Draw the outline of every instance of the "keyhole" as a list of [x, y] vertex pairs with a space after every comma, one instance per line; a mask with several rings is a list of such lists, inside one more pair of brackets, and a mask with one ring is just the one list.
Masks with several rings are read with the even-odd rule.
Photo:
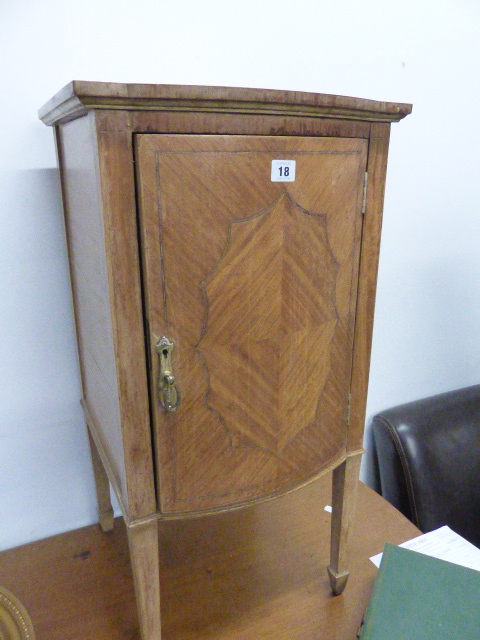
[[167, 358], [168, 354], [168, 350], [166, 349], [165, 348], [162, 352], [165, 358]]

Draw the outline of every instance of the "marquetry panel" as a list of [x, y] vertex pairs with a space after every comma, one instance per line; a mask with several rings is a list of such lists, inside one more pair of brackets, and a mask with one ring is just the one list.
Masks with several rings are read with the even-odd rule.
[[[144, 267], [145, 308], [149, 332], [153, 418], [161, 512], [170, 514], [228, 507], [291, 489], [345, 458], [345, 452], [362, 215], [362, 204], [367, 142], [361, 139], [243, 136], [140, 135], [135, 137]], [[165, 334], [174, 342], [173, 367], [181, 399], [177, 413], [166, 413], [155, 396], [158, 373], [156, 341]], [[271, 182], [271, 162], [275, 159], [296, 160], [295, 182]]]

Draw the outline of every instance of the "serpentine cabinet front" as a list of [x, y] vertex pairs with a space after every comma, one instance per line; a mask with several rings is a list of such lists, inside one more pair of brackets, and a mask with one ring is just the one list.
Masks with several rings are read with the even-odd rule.
[[[144, 278], [154, 400], [152, 404], [158, 473], [157, 484], [162, 515], [228, 507], [299, 486], [345, 456], [362, 222], [362, 211], [368, 142], [361, 139], [243, 136], [138, 135], [136, 141]], [[169, 385], [162, 368], [175, 378]], [[172, 392], [171, 403], [162, 397]], [[162, 338], [173, 346], [161, 346]]]

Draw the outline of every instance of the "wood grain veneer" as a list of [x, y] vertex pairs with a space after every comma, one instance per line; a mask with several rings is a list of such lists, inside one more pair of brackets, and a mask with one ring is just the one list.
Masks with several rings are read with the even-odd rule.
[[[151, 340], [152, 396], [158, 376], [158, 357], [154, 347], [160, 335], [175, 338], [174, 366], [183, 404], [176, 414], [167, 414], [159, 403], [154, 404], [154, 422], [157, 438], [160, 508], [164, 514], [232, 506], [296, 487], [345, 459], [351, 365], [358, 276], [367, 144], [363, 139], [244, 136], [175, 136], [137, 135], [137, 164], [145, 277], [146, 312]], [[296, 160], [298, 179], [291, 183], [270, 181], [271, 161], [278, 156]]]
[[369, 121], [383, 121], [392, 122], [400, 120], [411, 112], [411, 105], [398, 103], [384, 102], [334, 95], [299, 92], [242, 88], [175, 85], [128, 84], [82, 81], [73, 81], [54, 96], [39, 112], [39, 116], [47, 125], [58, 124], [83, 115], [90, 109], [150, 110], [185, 111], [208, 111], [218, 113], [233, 111], [252, 115], [263, 114], [312, 115], [316, 117], [331, 117]]
[[[329, 579], [334, 594], [342, 593], [349, 575], [348, 544], [354, 517], [363, 434], [390, 123], [403, 119], [412, 110], [410, 105], [312, 93], [248, 89], [104, 83], [73, 81], [39, 111], [44, 123], [55, 126], [65, 211], [83, 389], [82, 404], [89, 429], [101, 524], [104, 531], [113, 527], [108, 480], [116, 492], [126, 522], [142, 640], [161, 640], [160, 569], [167, 561], [156, 538], [159, 520], [167, 532], [181, 526], [173, 520], [245, 507], [292, 491], [331, 471], [333, 479]], [[269, 169], [274, 159], [296, 161], [296, 181], [272, 182]], [[158, 396], [159, 381], [165, 379], [179, 391], [180, 403], [175, 413], [166, 411]], [[164, 334], [173, 342], [172, 355], [157, 353], [156, 344]], [[252, 637], [247, 630], [235, 638]]]

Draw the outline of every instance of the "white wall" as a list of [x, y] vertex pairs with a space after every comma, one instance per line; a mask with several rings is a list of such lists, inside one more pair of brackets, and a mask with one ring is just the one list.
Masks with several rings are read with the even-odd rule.
[[413, 116], [393, 125], [368, 406], [368, 415], [399, 402], [478, 382], [480, 365], [480, 260], [479, 171], [480, 127], [478, 118], [480, 46], [477, 31], [480, 20], [480, 4], [475, 0], [406, 0], [402, 3], [385, 0], [294, 0], [193, 1], [140, 0], [0, 0], [0, 119], [1, 123], [0, 182], [0, 292], [0, 549], [96, 521], [95, 500], [86, 437], [78, 401], [80, 394], [55, 155], [52, 131], [37, 120], [37, 109], [71, 79], [129, 82], [226, 85], [302, 90], [414, 103]]

